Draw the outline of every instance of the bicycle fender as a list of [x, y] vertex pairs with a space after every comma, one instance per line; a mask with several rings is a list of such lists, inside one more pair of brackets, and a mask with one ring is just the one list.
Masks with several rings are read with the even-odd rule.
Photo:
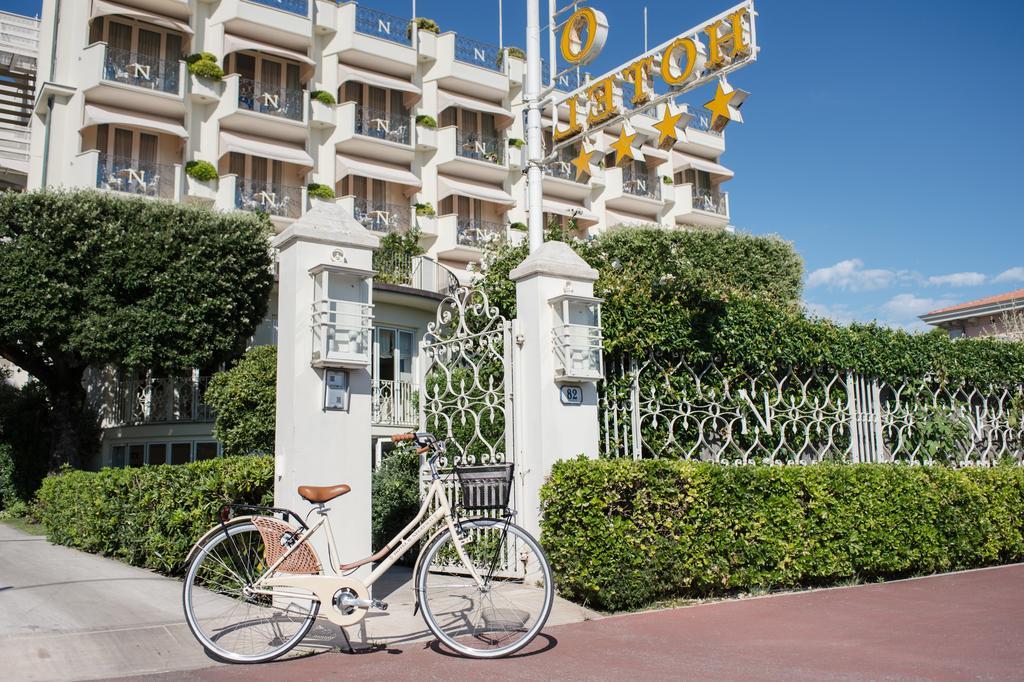
[[190, 565], [198, 551], [211, 539], [218, 533], [240, 523], [251, 521], [256, 516], [241, 516], [233, 518], [224, 524], [217, 524], [208, 531], [193, 545], [186, 558], [184, 564], [186, 566]]

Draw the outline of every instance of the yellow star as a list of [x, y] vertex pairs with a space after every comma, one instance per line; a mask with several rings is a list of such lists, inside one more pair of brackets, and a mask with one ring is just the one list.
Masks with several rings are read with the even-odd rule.
[[581, 141], [578, 155], [570, 162], [576, 169], [576, 181], [580, 181], [582, 176], [591, 174], [591, 158], [596, 152], [596, 150], [587, 151], [585, 143]]
[[712, 114], [711, 127], [717, 131], [722, 131], [730, 121], [744, 122], [738, 109], [749, 94], [744, 91], [732, 88], [726, 81], [720, 80], [717, 86], [717, 90], [714, 99], [704, 105]]
[[670, 104], [666, 102], [662, 119], [653, 126], [659, 133], [658, 147], [663, 149], [671, 148], [678, 139], [678, 130], [680, 119], [682, 119], [684, 114], [680, 112], [673, 114]]
[[637, 133], [627, 134], [626, 127], [627, 126], [623, 125], [618, 139], [609, 146], [615, 150], [616, 156], [615, 166], [621, 166], [625, 163], [634, 160], [633, 144], [638, 134]]

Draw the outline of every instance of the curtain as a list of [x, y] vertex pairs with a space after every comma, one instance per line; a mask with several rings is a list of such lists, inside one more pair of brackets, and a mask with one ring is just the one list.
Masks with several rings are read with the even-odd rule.
[[[374, 118], [386, 112], [387, 106], [387, 91], [381, 88], [373, 86], [369, 86], [369, 107], [375, 111]], [[380, 114], [375, 113], [380, 112]]]
[[382, 209], [386, 203], [387, 199], [386, 194], [386, 185], [384, 181], [374, 179], [372, 182], [372, 194], [374, 207]]
[[119, 129], [115, 129], [114, 146], [114, 156], [120, 159], [131, 159], [133, 148], [133, 134], [131, 130]]
[[131, 51], [132, 31], [130, 26], [111, 21], [109, 26], [108, 39], [108, 48], [115, 50]]
[[145, 133], [140, 133], [139, 153], [140, 167], [155, 172], [158, 154], [158, 136]]
[[246, 175], [245, 169], [246, 162], [245, 155], [235, 152], [231, 152], [229, 155], [229, 173], [236, 175], [240, 184], [245, 177]]
[[168, 65], [167, 69], [178, 68], [173, 62], [180, 60], [183, 55], [181, 35], [170, 33], [166, 35], [166, 40], [164, 58], [172, 63]]
[[140, 57], [140, 62], [150, 65], [154, 65], [161, 57], [161, 44], [162, 34], [144, 29], [140, 29], [138, 35], [138, 48], [137, 52]]
[[252, 175], [252, 186], [254, 191], [261, 191], [266, 188], [268, 177], [268, 159], [257, 157], [251, 157]]

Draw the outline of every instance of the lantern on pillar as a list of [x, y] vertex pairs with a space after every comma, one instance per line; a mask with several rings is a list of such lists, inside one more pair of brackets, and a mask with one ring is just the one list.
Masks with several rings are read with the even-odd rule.
[[560, 382], [579, 383], [596, 381], [603, 378], [603, 340], [601, 326], [601, 299], [567, 293], [548, 300], [554, 317], [552, 329], [555, 359], [555, 379]]
[[312, 365], [318, 368], [366, 368], [371, 362], [373, 309], [372, 298], [372, 270], [330, 265], [319, 265], [309, 271], [314, 280], [314, 299], [312, 307], [312, 334], [313, 338]]

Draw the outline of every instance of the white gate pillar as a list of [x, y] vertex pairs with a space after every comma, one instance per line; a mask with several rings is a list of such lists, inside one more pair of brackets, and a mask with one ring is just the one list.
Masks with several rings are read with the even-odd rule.
[[[567, 376], [556, 353], [555, 330], [569, 320], [559, 319], [559, 307], [566, 298], [584, 302], [593, 300], [593, 284], [599, 274], [565, 243], [552, 241], [543, 244], [510, 273], [510, 278], [516, 283], [517, 325], [513, 330], [514, 341], [519, 347], [515, 368], [513, 395], [516, 407], [516, 465], [522, 481], [523, 498], [517, 504], [520, 515], [518, 523], [539, 538], [539, 490], [555, 462], [582, 455], [595, 459], [598, 455], [599, 439], [598, 403], [596, 381], [592, 378]], [[595, 357], [595, 351], [591, 349], [575, 357]], [[598, 343], [596, 352], [597, 372], [600, 367], [600, 347]], [[569, 387], [568, 395], [563, 399], [562, 386]]]
[[[380, 241], [337, 204], [314, 200], [312, 209], [271, 241], [278, 252], [279, 293], [274, 505], [289, 508], [304, 516], [311, 506], [297, 495], [297, 486], [349, 484], [351, 491], [327, 504], [340, 556], [329, 557], [323, 533], [313, 540], [321, 562], [347, 562], [371, 555], [371, 393], [370, 356], [372, 345], [372, 319], [365, 316], [372, 308], [372, 256]], [[315, 315], [314, 303], [340, 314]], [[328, 373], [332, 381], [332, 392], [327, 392]]]

